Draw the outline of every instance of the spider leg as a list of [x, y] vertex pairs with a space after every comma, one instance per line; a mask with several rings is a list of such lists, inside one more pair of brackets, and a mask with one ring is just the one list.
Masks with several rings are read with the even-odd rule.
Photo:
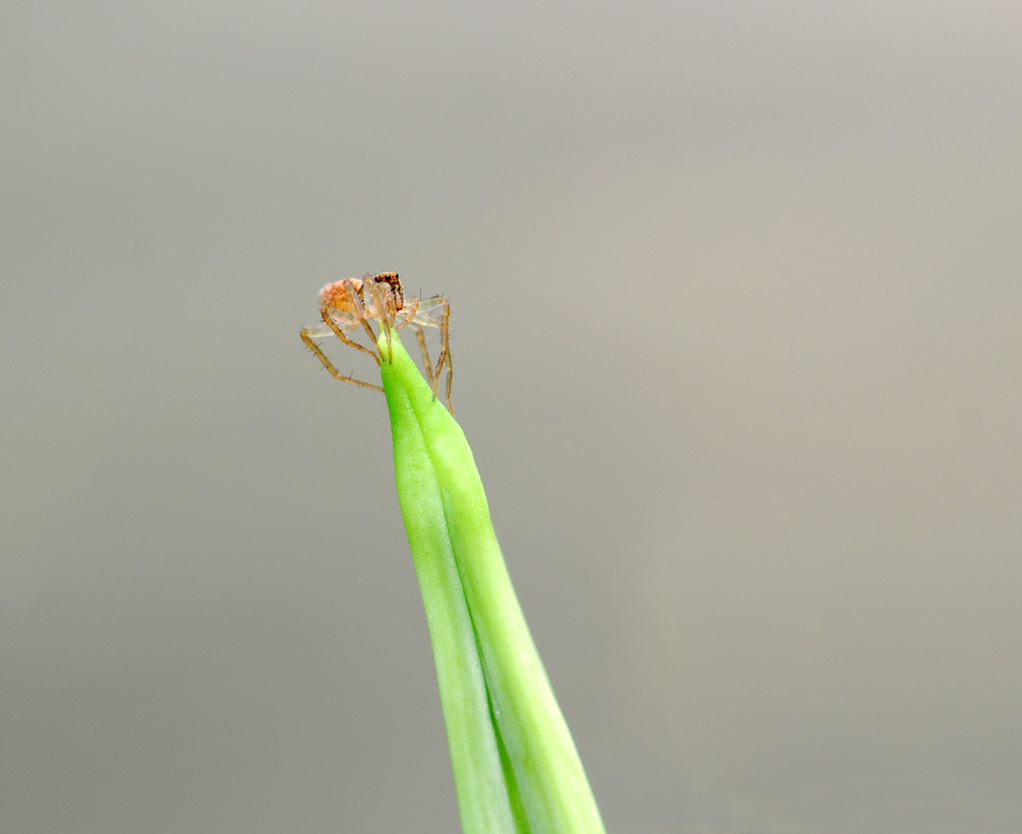
[[[321, 312], [322, 319], [341, 342], [373, 357], [377, 364], [380, 365], [380, 359], [375, 352], [348, 338], [333, 320], [329, 313], [328, 308], [322, 307]], [[364, 319], [362, 323], [368, 331], [375, 345], [375, 335]], [[308, 341], [306, 331], [303, 329], [303, 340]], [[322, 353], [317, 349], [316, 353]]]
[[385, 291], [380, 285], [385, 282], [367, 281], [367, 285], [379, 321], [387, 340], [388, 361], [392, 363], [393, 359], [392, 352], [392, 342], [391, 329], [394, 325], [396, 317], [396, 303], [393, 292], [387, 283]]
[[[316, 356], [333, 377], [339, 381], [351, 383], [367, 389], [383, 392], [382, 387], [356, 379], [350, 376], [341, 375], [331, 361], [309, 335], [309, 328], [303, 328], [300, 334], [304, 343]], [[367, 352], [362, 346], [344, 339], [344, 341]]]
[[[376, 335], [368, 321], [364, 319], [360, 322], [374, 345], [376, 344]], [[376, 353], [372, 353], [378, 365], [381, 365], [381, 358]], [[363, 347], [360, 344], [359, 347]]]
[[371, 351], [348, 339], [340, 333], [338, 329], [332, 327], [335, 333], [344, 343], [371, 354], [379, 366], [381, 360], [376, 351], [376, 335], [368, 322], [368, 317], [364, 302], [364, 293], [365, 281], [357, 281], [352, 280], [343, 283], [350, 302], [355, 311], [354, 317], [366, 332], [375, 350]]
[[453, 418], [454, 412], [451, 400], [453, 366], [452, 359], [449, 351], [448, 351], [446, 363], [447, 365], [446, 392], [446, 399], [448, 404], [448, 408]]
[[426, 343], [424, 332], [421, 326], [416, 324], [415, 327], [416, 336], [422, 355], [428, 383], [431, 389], [434, 389], [433, 380], [433, 370]]
[[403, 320], [401, 324], [397, 324], [396, 327], [399, 328], [404, 326], [414, 319], [418, 311], [420, 302], [418, 298], [413, 298], [409, 300], [408, 304], [401, 309], [398, 314]]
[[432, 390], [433, 384], [433, 377], [432, 364], [429, 355], [422, 326], [413, 321], [419, 309], [420, 301], [418, 297], [412, 297], [404, 307], [398, 312], [397, 317], [400, 321], [395, 324], [395, 328], [400, 328], [412, 323], [414, 327], [422, 356], [428, 383]]
[[450, 308], [448, 300], [440, 295], [433, 299], [442, 305], [443, 309], [440, 327], [441, 349], [433, 374], [432, 385], [434, 399], [436, 399], [440, 373], [445, 365], [447, 369], [446, 390], [446, 396], [448, 407], [453, 417], [453, 406], [451, 402], [451, 397], [453, 366], [449, 345], [449, 330]]

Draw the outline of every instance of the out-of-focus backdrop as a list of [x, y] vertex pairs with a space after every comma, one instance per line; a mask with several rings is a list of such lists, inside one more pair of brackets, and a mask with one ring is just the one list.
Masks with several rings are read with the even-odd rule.
[[[459, 825], [426, 626], [394, 494], [388, 418], [382, 396], [334, 382], [298, 339], [324, 282], [369, 271], [398, 270], [413, 294], [450, 296], [457, 414], [473, 446], [510, 571], [611, 831], [710, 834], [1018, 832], [1022, 826], [1022, 74], [1019, 3], [520, 3], [48, 2], [7, 4], [0, 15], [0, 346], [0, 828], [13, 834], [456, 831]], [[374, 378], [368, 357], [334, 349], [342, 371]]]

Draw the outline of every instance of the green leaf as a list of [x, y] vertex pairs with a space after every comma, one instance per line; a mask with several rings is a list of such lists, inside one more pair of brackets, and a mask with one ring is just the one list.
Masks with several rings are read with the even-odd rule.
[[493, 530], [485, 495], [470, 448], [460, 427], [438, 401], [392, 329], [389, 344], [382, 334], [377, 344], [386, 360], [380, 367], [392, 425], [397, 492], [425, 607], [434, 654], [464, 832], [596, 833], [605, 831], [580, 761], [521, 611]]

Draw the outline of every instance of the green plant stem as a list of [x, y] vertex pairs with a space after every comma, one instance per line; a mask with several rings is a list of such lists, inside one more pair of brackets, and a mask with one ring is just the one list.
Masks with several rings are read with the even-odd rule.
[[397, 491], [426, 610], [435, 659], [464, 832], [481, 832], [596, 833], [604, 830], [580, 760], [521, 611], [492, 528], [484, 490], [462, 430], [433, 394], [392, 330], [390, 346], [382, 335], [378, 343], [383, 355], [393, 357], [380, 368], [393, 430]]

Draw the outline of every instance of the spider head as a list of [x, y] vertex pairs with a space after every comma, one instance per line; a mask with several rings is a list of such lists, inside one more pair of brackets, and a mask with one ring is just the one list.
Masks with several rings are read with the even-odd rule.
[[386, 284], [394, 301], [394, 310], [399, 311], [403, 309], [404, 303], [403, 292], [398, 273], [394, 272], [378, 273], [374, 279], [377, 285]]

